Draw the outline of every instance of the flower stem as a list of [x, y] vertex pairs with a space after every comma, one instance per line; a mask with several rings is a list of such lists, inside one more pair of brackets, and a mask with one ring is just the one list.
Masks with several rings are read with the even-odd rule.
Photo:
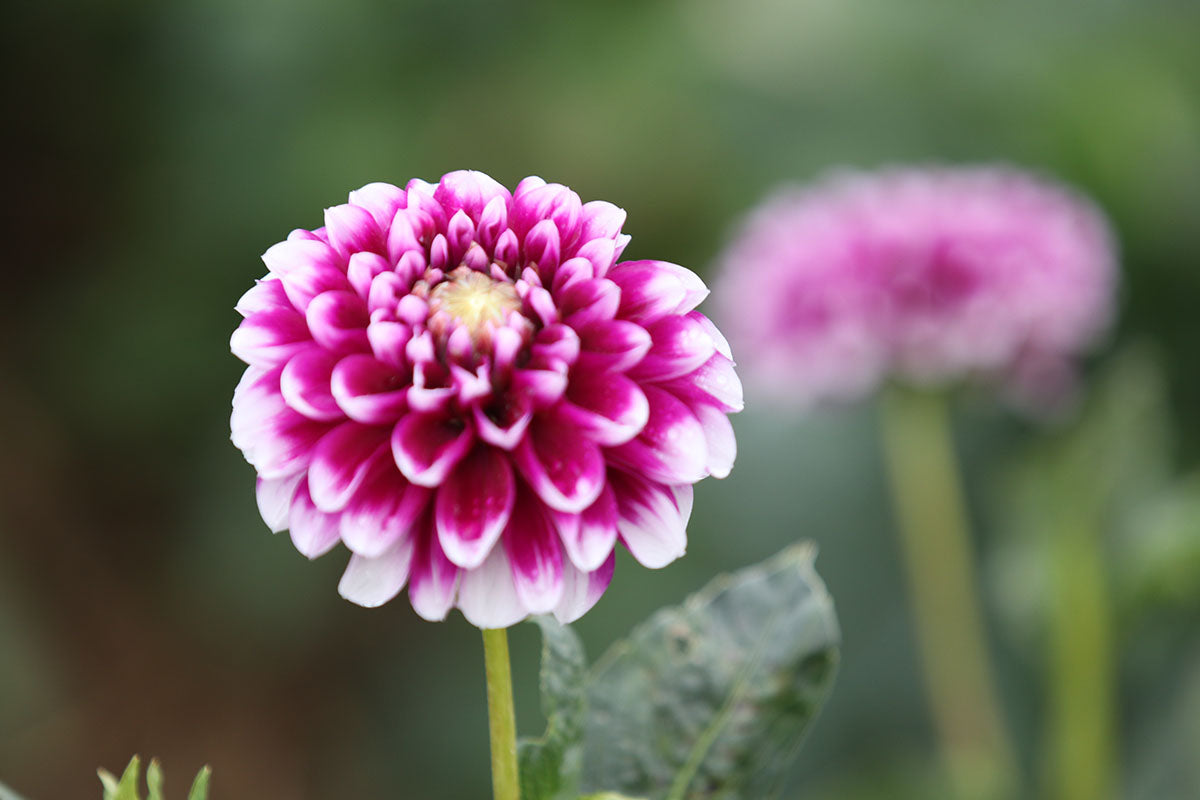
[[1062, 800], [1108, 800], [1114, 796], [1116, 749], [1114, 742], [1115, 719], [1111, 621], [1107, 600], [1105, 567], [1094, 524], [1068, 511], [1051, 538], [1052, 591], [1050, 624], [1048, 741], [1051, 755], [1047, 763], [1048, 796]]
[[1018, 777], [990, 672], [965, 509], [945, 400], [940, 394], [894, 388], [883, 394], [881, 408], [884, 451], [897, 515], [928, 699], [955, 796], [969, 800], [1015, 797]]
[[494, 800], [520, 800], [520, 793], [516, 741], [515, 719], [510, 662], [506, 629], [482, 629], [485, 659]]

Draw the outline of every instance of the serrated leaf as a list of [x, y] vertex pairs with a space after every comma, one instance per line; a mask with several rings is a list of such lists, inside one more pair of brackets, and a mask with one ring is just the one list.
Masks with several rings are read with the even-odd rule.
[[139, 757], [135, 755], [131, 759], [119, 781], [105, 770], [99, 770], [98, 774], [104, 788], [104, 800], [139, 800], [138, 786], [141, 770]]
[[522, 739], [518, 746], [522, 800], [569, 800], [575, 797], [581, 766], [581, 749], [586, 702], [586, 664], [582, 645], [574, 632], [551, 617], [538, 617], [530, 620], [540, 627], [543, 641], [540, 678], [542, 708], [547, 721], [547, 729], [539, 739]]
[[804, 735], [827, 696], [835, 672], [839, 634], [832, 602], [813, 566], [815, 546], [803, 542], [758, 565], [715, 580], [680, 606], [661, 610], [611, 650], [593, 669], [587, 697], [591, 711], [586, 725], [583, 788], [590, 792], [614, 791], [656, 800], [689, 798], [760, 799], [775, 797]]
[[188, 800], [207, 800], [209, 782], [211, 775], [211, 771], [210, 767], [204, 766], [197, 775], [189, 792], [188, 796]]

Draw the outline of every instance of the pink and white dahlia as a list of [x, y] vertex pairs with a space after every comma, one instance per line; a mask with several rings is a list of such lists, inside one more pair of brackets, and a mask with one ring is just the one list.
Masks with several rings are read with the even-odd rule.
[[1073, 375], [1072, 361], [1109, 325], [1117, 275], [1112, 238], [1103, 216], [1091, 203], [1062, 186], [1007, 168], [900, 168], [871, 173], [842, 172], [811, 187], [786, 189], [769, 199], [751, 215], [722, 258], [721, 292], [726, 323], [735, 342], [747, 354], [751, 378], [778, 399], [799, 404], [863, 397], [888, 378], [927, 386], [976, 377], [1000, 379], [1016, 396], [1051, 398]]
[[324, 228], [297, 230], [262, 256], [269, 272], [236, 306], [244, 318], [230, 340], [233, 353], [249, 365], [233, 397], [232, 440], [258, 472], [258, 508], [273, 531], [289, 528], [296, 548], [312, 559], [342, 542], [353, 552], [339, 588], [343, 596], [364, 606], [380, 606], [407, 586], [412, 607], [425, 619], [440, 620], [455, 606], [479, 628], [507, 627], [530, 614], [554, 612], [564, 622], [578, 618], [596, 602], [610, 582], [618, 540], [646, 567], [660, 568], [684, 553], [693, 482], [730, 472], [736, 449], [727, 414], [741, 409], [741, 390], [725, 340], [705, 316], [694, 310], [709, 292], [687, 268], [661, 261], [616, 261], [630, 238], [621, 233], [625, 212], [606, 202], [583, 203], [570, 189], [530, 176], [512, 193], [481, 172], [447, 173], [436, 186], [416, 179], [403, 188], [376, 182], [350, 194], [348, 203], [325, 210]]

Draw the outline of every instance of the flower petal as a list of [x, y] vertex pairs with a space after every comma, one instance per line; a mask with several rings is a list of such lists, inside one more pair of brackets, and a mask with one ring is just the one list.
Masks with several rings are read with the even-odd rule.
[[656, 261], [629, 261], [616, 264], [606, 275], [621, 288], [621, 305], [619, 313], [620, 318], [646, 323], [673, 313], [688, 302], [690, 290], [676, 271], [684, 268]]
[[250, 367], [246, 371], [235, 392], [231, 417], [231, 439], [258, 472], [261, 478], [270, 479], [288, 477], [308, 467], [316, 442], [331, 429], [331, 425], [310, 420], [291, 409], [284, 402], [280, 392], [280, 368], [268, 371]]
[[462, 573], [458, 594], [457, 604], [467, 621], [482, 629], [506, 628], [525, 618], [529, 613], [517, 595], [512, 568], [504, 547], [494, 547], [486, 560], [479, 567]]
[[331, 395], [340, 409], [351, 419], [371, 426], [395, 422], [407, 408], [405, 379], [396, 369], [380, 362], [370, 355], [357, 354], [349, 356], [336, 363], [331, 375]]
[[304, 317], [289, 306], [285, 308], [274, 308], [250, 313], [233, 333], [230, 340], [231, 353], [248, 364], [268, 369], [282, 364], [299, 352], [311, 346], [312, 339]]
[[351, 558], [338, 587], [339, 594], [346, 599], [363, 607], [378, 607], [395, 597], [408, 581], [413, 555], [413, 541], [409, 536], [398, 541], [388, 550], [372, 559], [355, 553]]
[[278, 533], [288, 528], [288, 522], [291, 506], [299, 483], [304, 477], [303, 472], [289, 477], [276, 479], [266, 479], [258, 478], [256, 482], [256, 500], [261, 517], [273, 533]]
[[404, 207], [406, 203], [406, 195], [403, 189], [388, 183], [380, 182], [375, 182], [366, 185], [359, 189], [349, 193], [349, 202], [370, 212], [382, 230], [387, 231], [397, 210]]
[[578, 513], [596, 501], [604, 486], [604, 457], [599, 447], [566, 419], [555, 414], [541, 414], [535, 418], [526, 436], [514, 453], [516, 464], [525, 478], [547, 505], [559, 511]]
[[367, 426], [348, 420], [327, 433], [315, 447], [308, 473], [310, 491], [314, 502], [320, 510], [331, 513], [342, 510], [366, 478], [370, 469], [386, 456], [387, 434], [385, 428]]
[[559, 406], [562, 414], [578, 426], [590, 439], [603, 446], [617, 446], [629, 441], [639, 434], [649, 420], [649, 404], [644, 393], [636, 382], [618, 373], [596, 373], [576, 369], [571, 378], [567, 389], [566, 402]]
[[440, 543], [449, 560], [468, 570], [479, 566], [487, 556], [509, 520], [515, 497], [515, 480], [508, 455], [480, 442], [458, 465], [437, 492], [435, 519]]
[[431, 493], [429, 489], [409, 484], [390, 460], [374, 461], [366, 478], [341, 515], [340, 530], [342, 539], [350, 550], [362, 556], [373, 557], [380, 555], [401, 538], [409, 536], [429, 504]]
[[688, 374], [706, 363], [716, 351], [714, 342], [702, 325], [697, 321], [684, 316], [667, 316], [646, 326], [652, 340], [652, 346], [644, 358], [627, 373], [638, 381], [662, 381]]
[[553, 511], [553, 516], [563, 548], [574, 565], [585, 572], [597, 569], [612, 553], [618, 534], [617, 524], [619, 512], [612, 489], [607, 484], [597, 501], [577, 515]]
[[639, 363], [652, 346], [649, 333], [638, 324], [623, 320], [602, 321], [577, 330], [580, 337], [581, 349], [577, 363], [582, 370], [622, 372]]
[[711, 476], [718, 478], [727, 477], [733, 467], [737, 451], [736, 440], [731, 422], [724, 411], [710, 404], [700, 403], [690, 407], [704, 430], [707, 454], [706, 469]]
[[246, 317], [256, 312], [280, 309], [294, 309], [284, 290], [282, 282], [277, 278], [270, 275], [264, 279], [256, 281], [255, 285], [242, 296], [234, 308], [241, 316]]
[[280, 377], [281, 394], [288, 406], [307, 417], [319, 421], [334, 421], [343, 419], [344, 415], [330, 391], [330, 377], [337, 357], [319, 348], [314, 347], [293, 357], [284, 368]]
[[743, 390], [741, 382], [737, 375], [732, 361], [718, 352], [692, 373], [664, 382], [662, 386], [693, 405], [703, 403], [714, 405], [730, 413], [741, 411], [744, 407]]
[[669, 484], [694, 483], [705, 476], [708, 456], [704, 430], [695, 415], [687, 405], [670, 393], [655, 386], [643, 386], [650, 408], [649, 420], [638, 437], [625, 444], [608, 451], [609, 459], [653, 480]]
[[326, 291], [337, 290], [347, 290], [351, 288], [344, 272], [341, 259], [331, 246], [320, 240], [302, 239], [290, 239], [270, 247], [261, 258], [270, 271], [281, 279], [286, 294], [296, 308], [303, 312], [314, 297]]
[[574, 328], [585, 327], [596, 322], [608, 321], [614, 319], [620, 304], [620, 290], [615, 283], [606, 279], [586, 279], [576, 281], [562, 290], [558, 298], [559, 309], [566, 323]]
[[351, 254], [364, 251], [383, 252], [386, 244], [384, 233], [379, 224], [369, 211], [352, 204], [342, 204], [325, 210], [325, 226], [331, 245], [343, 260], [348, 260]]
[[468, 452], [474, 440], [473, 428], [455, 419], [438, 414], [411, 412], [396, 425], [392, 437], [392, 450], [397, 465], [408, 480], [422, 486], [435, 487], [441, 484], [453, 468]]
[[517, 595], [525, 609], [534, 614], [551, 612], [561, 600], [563, 589], [563, 560], [557, 532], [539, 498], [523, 486], [518, 492], [511, 518], [502, 538], [503, 547], [511, 564], [511, 573]]
[[306, 311], [306, 321], [314, 339], [325, 348], [337, 353], [367, 352], [371, 349], [365, 328], [369, 322], [366, 304], [352, 290], [342, 291], [327, 291], [313, 298]]
[[323, 512], [314, 505], [307, 485], [302, 482], [298, 486], [289, 511], [289, 526], [291, 539], [298, 552], [310, 559], [314, 559], [324, 554], [334, 547], [339, 540], [339, 523], [337, 515]]
[[505, 187], [484, 173], [470, 170], [460, 170], [448, 173], [442, 177], [434, 193], [434, 197], [449, 215], [460, 209], [466, 212], [472, 220], [478, 222], [489, 203], [499, 198], [504, 205], [511, 201], [511, 195]]
[[563, 596], [553, 613], [560, 624], [568, 624], [576, 620], [593, 607], [610, 584], [615, 564], [615, 552], [610, 552], [609, 556], [600, 567], [589, 573], [582, 572], [570, 563], [564, 562], [563, 569]]
[[687, 542], [686, 521], [670, 488], [619, 470], [611, 470], [609, 476], [617, 501], [620, 517], [618, 524], [621, 539], [634, 557], [647, 568], [657, 569], [665, 566], [684, 554]]
[[426, 515], [418, 525], [414, 554], [409, 581], [409, 597], [411, 605], [419, 616], [430, 621], [438, 621], [444, 619], [455, 600], [455, 596], [459, 589], [460, 569], [447, 559], [438, 542], [433, 526], [432, 515]]

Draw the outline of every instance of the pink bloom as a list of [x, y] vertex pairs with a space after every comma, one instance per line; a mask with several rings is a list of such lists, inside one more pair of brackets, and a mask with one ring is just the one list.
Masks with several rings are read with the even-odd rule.
[[1112, 241], [1106, 222], [1093, 205], [1063, 187], [1013, 170], [997, 168], [940, 168], [838, 174], [811, 187], [781, 191], [753, 213], [722, 259], [724, 312], [734, 341], [753, 358], [745, 365], [763, 389], [790, 403], [860, 398], [888, 379], [934, 385], [979, 376], [1003, 379], [1014, 394], [1047, 399], [1071, 380], [1073, 358], [1107, 327], [1112, 311], [1116, 272]]
[[584, 203], [566, 187], [527, 177], [513, 193], [480, 172], [448, 173], [436, 186], [414, 179], [403, 189], [376, 182], [350, 194], [348, 203], [325, 210], [325, 227], [296, 231], [262, 256], [270, 272], [236, 306], [244, 318], [231, 340], [232, 352], [249, 365], [233, 399], [232, 440], [258, 472], [258, 505], [271, 530], [289, 528], [296, 548], [312, 559], [342, 541], [353, 553], [339, 588], [343, 596], [364, 606], [379, 606], [408, 586], [410, 602], [421, 617], [439, 621], [455, 606], [477, 627], [506, 627], [531, 614], [552, 612], [566, 622], [586, 613], [610, 584], [617, 540], [648, 568], [662, 567], [684, 553], [693, 482], [729, 473], [736, 449], [727, 414], [741, 409], [741, 391], [724, 338], [696, 309], [708, 291], [694, 272], [661, 261], [616, 261], [630, 238], [620, 232], [626, 213], [605, 201]]

